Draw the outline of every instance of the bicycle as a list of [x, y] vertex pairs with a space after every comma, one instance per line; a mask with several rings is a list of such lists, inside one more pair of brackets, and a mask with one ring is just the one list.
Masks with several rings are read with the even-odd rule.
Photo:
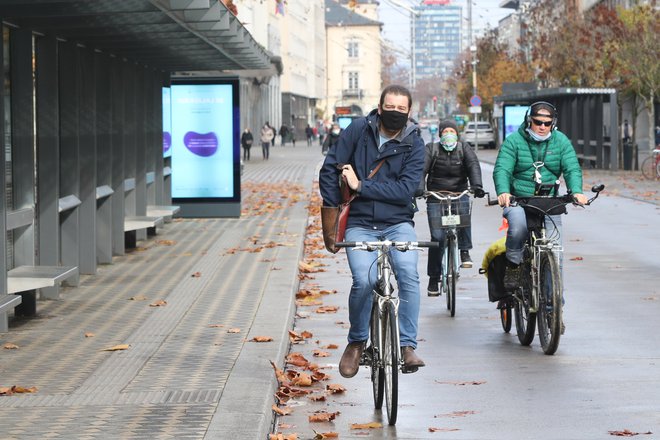
[[660, 148], [656, 147], [656, 148], [652, 150], [652, 154], [643, 161], [641, 166], [641, 170], [644, 177], [648, 179], [660, 179]]
[[[559, 253], [564, 252], [559, 240], [559, 231], [555, 227], [552, 235], [546, 236], [545, 218], [549, 218], [553, 222], [551, 215], [566, 214], [565, 206], [575, 202], [570, 190], [567, 194], [559, 196], [541, 195], [526, 197], [511, 197], [510, 206], [522, 206], [525, 211], [529, 236], [524, 246], [520, 283], [510, 296], [498, 302], [502, 327], [506, 333], [511, 329], [511, 310], [514, 314], [517, 336], [521, 345], [528, 346], [533, 342], [537, 323], [539, 332], [539, 341], [545, 354], [550, 355], [556, 353], [562, 332], [563, 283], [559, 263]], [[557, 194], [559, 181], [552, 185], [537, 185], [537, 194]], [[601, 184], [591, 188], [595, 195], [587, 201], [586, 205], [590, 205], [605, 187]], [[488, 205], [498, 204], [497, 200], [492, 201], [489, 196]]]
[[455, 317], [456, 305], [456, 284], [460, 275], [460, 269], [457, 228], [470, 226], [470, 219], [471, 203], [460, 199], [473, 191], [467, 189], [459, 193], [444, 191], [424, 191], [424, 198], [432, 197], [439, 200], [441, 217], [430, 217], [430, 229], [445, 229], [445, 240], [442, 261], [442, 272], [440, 276], [442, 287], [441, 292], [446, 295], [447, 307], [451, 317]]
[[398, 372], [400, 368], [402, 373], [413, 372], [405, 369], [399, 341], [399, 330], [398, 311], [400, 299], [391, 281], [394, 270], [389, 253], [394, 249], [401, 251], [418, 250], [438, 245], [432, 242], [402, 242], [385, 240], [370, 242], [346, 242], [336, 243], [337, 247], [351, 248], [370, 252], [377, 251], [377, 270], [378, 278], [375, 283], [370, 323], [370, 345], [364, 350], [360, 365], [370, 366], [374, 403], [375, 409], [380, 410], [385, 399], [389, 425], [395, 425], [397, 419], [398, 405]]

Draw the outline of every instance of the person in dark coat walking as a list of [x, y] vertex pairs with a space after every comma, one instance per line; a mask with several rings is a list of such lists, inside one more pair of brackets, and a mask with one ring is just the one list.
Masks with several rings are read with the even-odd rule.
[[241, 136], [241, 144], [243, 148], [243, 161], [250, 161], [250, 150], [254, 140], [253, 136], [249, 128], [245, 128], [245, 129]]

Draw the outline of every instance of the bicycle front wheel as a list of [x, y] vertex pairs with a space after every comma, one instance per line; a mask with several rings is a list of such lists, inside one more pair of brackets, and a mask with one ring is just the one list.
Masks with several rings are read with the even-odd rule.
[[447, 282], [448, 286], [447, 299], [447, 307], [450, 312], [451, 317], [455, 317], [456, 305], [456, 284], [458, 273], [457, 274], [456, 259], [455, 238], [450, 237], [447, 243], [447, 251], [448, 255], [447, 262]]
[[380, 345], [380, 339], [382, 335], [380, 325], [381, 323], [379, 315], [378, 305], [375, 300], [372, 307], [370, 326], [371, 350], [371, 375], [374, 403], [375, 409], [379, 410], [382, 408], [384, 393], [384, 382], [385, 376], [381, 361], [381, 354], [379, 350]]
[[655, 179], [658, 177], [656, 164], [653, 156], [649, 156], [642, 162], [641, 169], [643, 176], [648, 179]]
[[522, 280], [514, 310], [517, 335], [521, 345], [526, 346], [530, 345], [534, 338], [536, 327], [536, 313], [531, 311], [532, 306], [531, 301], [532, 290], [531, 269], [528, 258], [521, 266]]
[[562, 289], [560, 272], [558, 263], [553, 253], [549, 252], [543, 252], [540, 257], [539, 286], [539, 298], [538, 323], [539, 339], [543, 350], [545, 354], [550, 355], [554, 354], [558, 347], [561, 334], [562, 310]]
[[382, 323], [384, 327], [384, 351], [382, 355], [383, 367], [385, 379], [385, 399], [389, 425], [396, 425], [398, 406], [398, 376], [400, 353], [400, 348], [398, 342], [398, 331], [395, 311], [392, 304], [387, 304]]

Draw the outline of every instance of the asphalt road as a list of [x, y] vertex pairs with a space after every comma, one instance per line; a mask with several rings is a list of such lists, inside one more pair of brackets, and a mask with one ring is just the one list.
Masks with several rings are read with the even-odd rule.
[[[334, 256], [324, 253], [312, 257], [308, 247], [306, 260], [324, 263], [323, 272], [309, 274], [302, 280], [301, 289], [324, 289], [337, 292], [322, 296], [322, 305], [339, 307], [336, 313], [316, 313], [317, 305], [299, 307], [294, 330], [311, 332], [313, 337], [291, 348], [319, 365], [330, 378], [312, 386], [318, 395], [329, 382], [344, 385], [346, 392], [326, 395], [325, 401], [315, 402], [304, 396], [287, 402], [293, 413], [277, 418], [276, 431], [298, 434], [298, 439], [312, 439], [318, 433], [336, 432], [343, 439], [609, 439], [615, 434], [640, 433], [639, 438], [660, 438], [660, 346], [657, 335], [660, 329], [660, 227], [660, 211], [657, 205], [607, 193], [586, 209], [571, 207], [564, 220], [565, 333], [555, 356], [544, 355], [536, 338], [530, 347], [520, 346], [513, 330], [510, 334], [503, 333], [495, 305], [488, 302], [486, 280], [476, 269], [488, 245], [500, 237], [501, 208], [484, 206], [483, 200], [475, 201], [473, 216], [474, 268], [461, 272], [455, 318], [449, 317], [444, 297], [426, 297], [425, 252], [420, 255], [419, 267], [422, 295], [418, 352], [428, 365], [415, 374], [400, 375], [399, 419], [395, 428], [387, 426], [386, 414], [373, 410], [368, 368], [363, 367], [355, 378], [345, 379], [338, 374], [337, 365], [347, 339], [347, 296], [351, 284], [344, 252]], [[424, 205], [415, 218], [419, 240], [429, 238]], [[339, 412], [332, 422], [312, 423], [308, 417], [317, 411]], [[487, 190], [492, 190], [492, 164], [481, 160]], [[366, 424], [379, 421], [383, 427], [352, 429], [351, 424]], [[328, 357], [313, 355], [320, 348]], [[339, 348], [326, 348], [333, 343]]]

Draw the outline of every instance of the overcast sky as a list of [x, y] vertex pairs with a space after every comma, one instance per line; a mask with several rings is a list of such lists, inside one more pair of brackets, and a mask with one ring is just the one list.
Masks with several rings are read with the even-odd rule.
[[[384, 23], [383, 30], [384, 38], [391, 41], [408, 54], [410, 53], [410, 13], [400, 8], [393, 6], [392, 3], [401, 3], [411, 5], [419, 4], [420, 0], [396, 0], [391, 3], [387, 0], [380, 0], [379, 10], [379, 19]], [[513, 12], [513, 9], [506, 9], [498, 7], [502, 0], [472, 0], [473, 35], [480, 35], [488, 27], [492, 28], [497, 27], [498, 21]], [[452, 4], [463, 8], [463, 15], [467, 19], [467, 0], [452, 0]]]

